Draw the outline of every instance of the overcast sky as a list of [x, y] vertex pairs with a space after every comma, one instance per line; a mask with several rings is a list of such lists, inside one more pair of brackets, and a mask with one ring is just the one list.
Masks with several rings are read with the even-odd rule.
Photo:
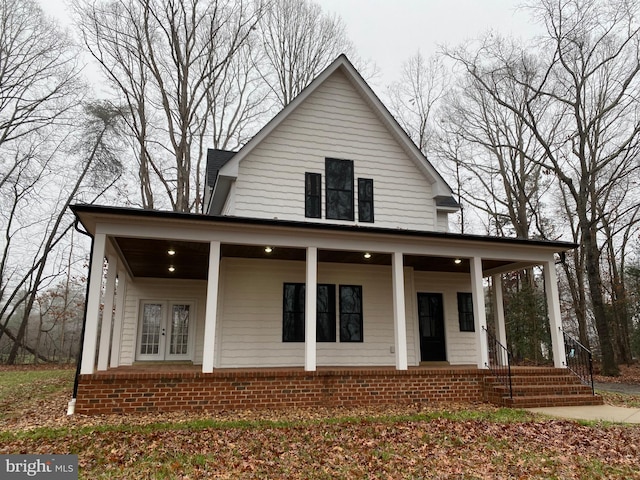
[[437, 52], [440, 45], [454, 46], [468, 39], [476, 38], [482, 33], [490, 29], [519, 37], [528, 38], [535, 32], [530, 25], [528, 13], [517, 7], [522, 0], [317, 0], [326, 11], [338, 14], [346, 24], [349, 35], [363, 59], [371, 59], [377, 64], [385, 81], [395, 80], [403, 61], [420, 50], [423, 55], [427, 57]]
[[[533, 33], [527, 13], [517, 8], [522, 0], [316, 0], [325, 11], [338, 14], [344, 21], [349, 35], [362, 58], [373, 61], [380, 69], [380, 76], [375, 83], [387, 84], [396, 79], [402, 62], [420, 50], [426, 58], [436, 52], [440, 44], [456, 45], [467, 39], [475, 38], [488, 29], [496, 30], [502, 33], [529, 38]], [[65, 22], [68, 17], [65, 11], [65, 0], [39, 0], [45, 11]]]

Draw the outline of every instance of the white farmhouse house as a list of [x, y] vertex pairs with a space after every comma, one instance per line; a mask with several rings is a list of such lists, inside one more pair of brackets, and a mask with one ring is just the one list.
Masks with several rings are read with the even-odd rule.
[[[337, 405], [445, 400], [492, 400], [514, 396], [496, 392], [490, 367], [504, 371], [507, 363], [496, 350], [500, 348], [487, 332], [484, 282], [491, 277], [495, 290], [495, 336], [502, 345], [506, 344], [500, 285], [501, 274], [536, 265], [543, 269], [555, 368], [521, 370], [519, 375], [558, 374], [568, 389], [529, 392], [530, 404], [561, 404], [600, 401], [568, 378], [555, 267], [556, 255], [576, 246], [568, 243], [455, 234], [448, 231], [448, 216], [459, 208], [450, 187], [417, 148], [345, 56], [340, 56], [238, 152], [209, 150], [204, 215], [86, 205], [72, 206], [75, 215], [93, 241], [82, 356], [76, 390], [76, 411], [91, 413], [183, 409], [207, 409], [332, 404]], [[107, 262], [106, 287], [102, 288], [104, 258]]]

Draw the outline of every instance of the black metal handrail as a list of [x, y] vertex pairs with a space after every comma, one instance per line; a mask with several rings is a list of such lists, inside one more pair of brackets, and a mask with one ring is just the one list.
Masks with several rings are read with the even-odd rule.
[[511, 354], [506, 346], [502, 345], [491, 332], [489, 332], [485, 326], [482, 326], [482, 330], [487, 333], [488, 355], [489, 361], [485, 364], [505, 387], [507, 387], [509, 391], [509, 397], [513, 399], [511, 367]]
[[566, 360], [565, 364], [567, 368], [577, 376], [586, 385], [591, 386], [593, 395], [595, 395], [595, 391], [593, 377], [593, 357], [591, 351], [570, 335], [561, 329], [564, 337], [564, 341]]

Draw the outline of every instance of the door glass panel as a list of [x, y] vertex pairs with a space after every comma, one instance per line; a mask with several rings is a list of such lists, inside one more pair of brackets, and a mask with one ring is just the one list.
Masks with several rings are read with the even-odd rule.
[[170, 346], [169, 355], [186, 355], [188, 352], [188, 340], [190, 316], [190, 305], [186, 304], [174, 304], [172, 307], [172, 311], [170, 331]]
[[145, 303], [143, 311], [142, 328], [141, 335], [140, 354], [145, 355], [156, 355], [159, 353], [161, 325], [162, 321], [162, 304], [154, 303]]

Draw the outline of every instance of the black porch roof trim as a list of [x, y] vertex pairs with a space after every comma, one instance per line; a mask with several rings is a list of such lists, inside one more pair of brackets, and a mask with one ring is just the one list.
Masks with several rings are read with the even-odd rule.
[[79, 214], [86, 213], [91, 214], [114, 215], [163, 220], [161, 219], [174, 220], [193, 221], [205, 224], [253, 225], [296, 228], [326, 231], [335, 231], [349, 233], [357, 233], [378, 234], [462, 241], [471, 241], [485, 243], [501, 243], [515, 245], [525, 245], [552, 248], [559, 252], [577, 248], [578, 244], [571, 242], [536, 239], [527, 239], [511, 237], [501, 237], [443, 232], [395, 229], [356, 225], [348, 225], [274, 219], [213, 215], [156, 210], [148, 210], [133, 208], [83, 204], [70, 205], [71, 210], [82, 223]]

